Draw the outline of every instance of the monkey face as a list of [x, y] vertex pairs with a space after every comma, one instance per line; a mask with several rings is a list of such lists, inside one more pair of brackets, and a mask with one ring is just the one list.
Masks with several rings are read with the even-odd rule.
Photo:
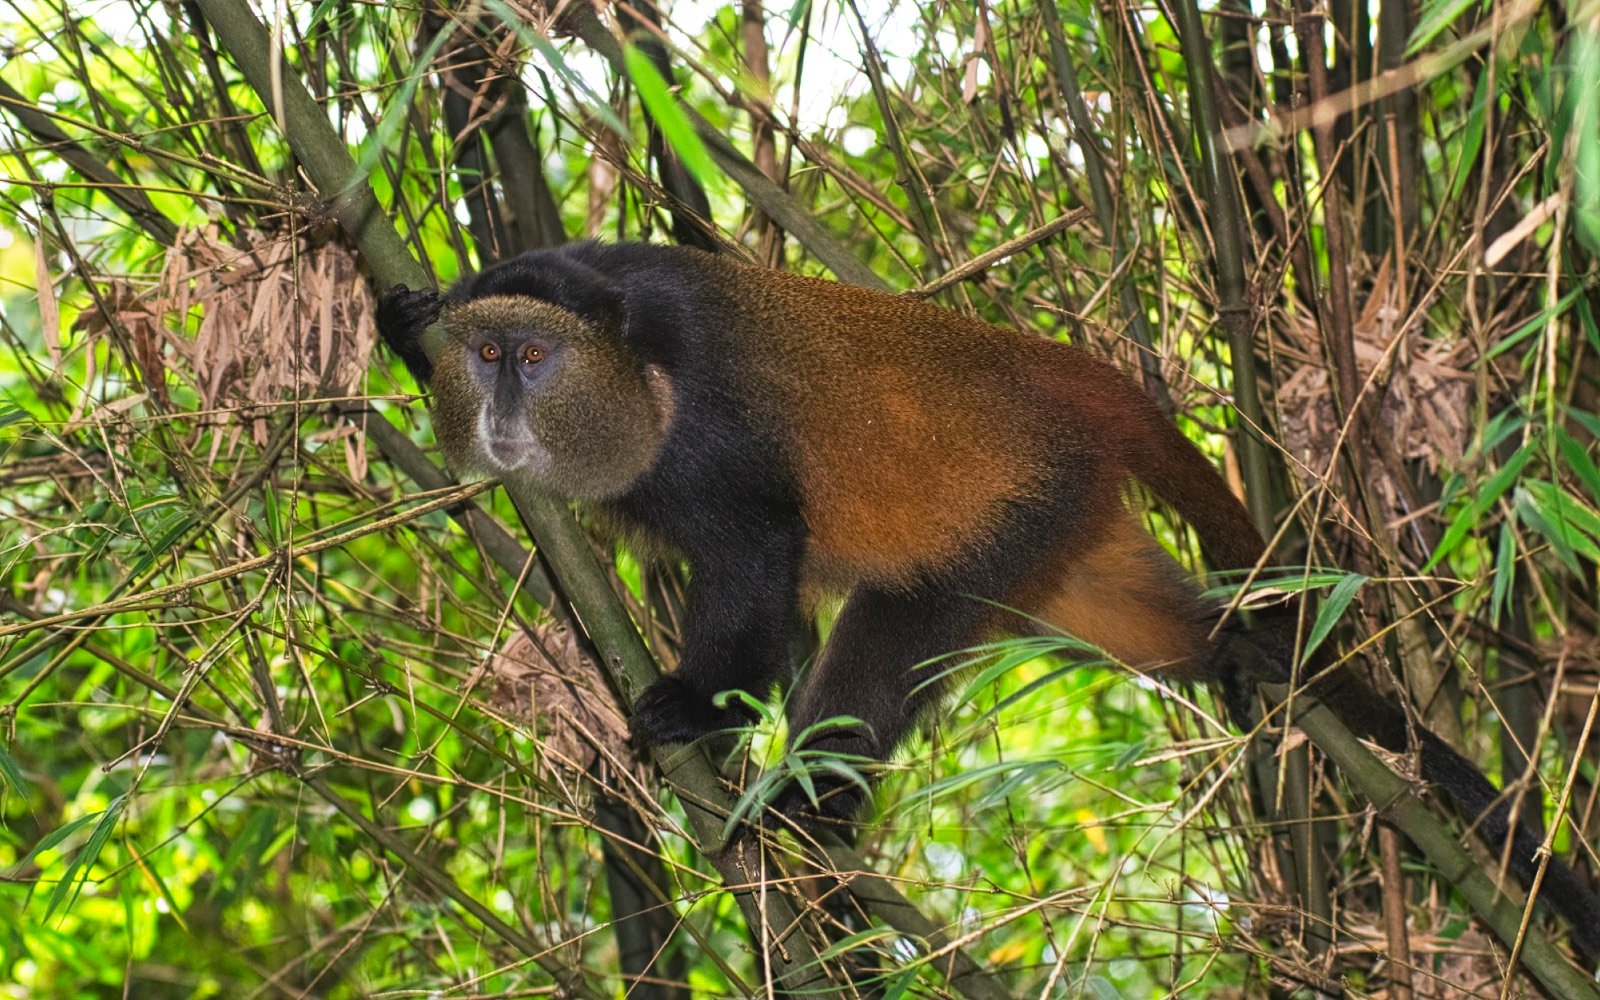
[[548, 472], [552, 455], [535, 434], [527, 413], [556, 366], [565, 361], [565, 345], [558, 351], [539, 331], [519, 329], [472, 329], [460, 340], [465, 352], [467, 372], [475, 394], [481, 401], [476, 415], [473, 463], [497, 475], [517, 473], [538, 477]]
[[447, 307], [440, 318], [448, 336], [432, 359], [436, 430], [448, 463], [459, 474], [482, 474], [519, 482], [545, 492], [573, 499], [594, 500], [619, 495], [652, 466], [659, 454], [671, 420], [670, 390], [661, 370], [640, 363], [625, 346], [620, 333], [542, 300], [521, 296], [490, 296]]

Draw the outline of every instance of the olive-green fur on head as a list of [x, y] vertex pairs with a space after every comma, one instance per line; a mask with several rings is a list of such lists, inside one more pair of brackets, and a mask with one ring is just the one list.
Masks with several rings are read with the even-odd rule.
[[671, 390], [662, 371], [639, 361], [623, 344], [620, 333], [545, 301], [525, 296], [490, 296], [447, 307], [439, 319], [447, 337], [432, 356], [435, 430], [448, 463], [457, 473], [497, 476], [566, 498], [595, 501], [619, 495], [654, 465], [666, 438], [672, 417]]

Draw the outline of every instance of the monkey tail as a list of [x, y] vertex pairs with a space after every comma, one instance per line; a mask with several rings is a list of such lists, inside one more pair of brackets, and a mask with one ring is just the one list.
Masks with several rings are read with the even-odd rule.
[[[1505, 857], [1508, 871], [1530, 891], [1539, 866], [1540, 836], [1520, 819], [1513, 824], [1511, 803], [1472, 762], [1432, 731], [1418, 724], [1410, 726], [1403, 710], [1348, 669], [1334, 667], [1329, 655], [1318, 653], [1306, 670], [1324, 675], [1309, 691], [1353, 731], [1395, 753], [1409, 752], [1414, 733], [1423, 780], [1444, 790], [1473, 826], [1482, 842], [1498, 857]], [[1538, 896], [1568, 923], [1575, 948], [1591, 966], [1600, 961], [1600, 899], [1569, 866], [1552, 857], [1546, 865]], [[1245, 634], [1258, 656], [1251, 657], [1257, 681], [1290, 682], [1289, 664], [1293, 655], [1292, 615], [1281, 611], [1271, 620]], [[1242, 664], [1234, 664], [1233, 676], [1222, 678], [1229, 711], [1237, 725], [1248, 729], [1248, 701], [1240, 697]]]
[[[1528, 889], [1539, 869], [1540, 838], [1525, 822], [1512, 822], [1511, 805], [1477, 767], [1436, 734], [1420, 725], [1411, 726], [1404, 711], [1349, 670], [1336, 667], [1325, 651], [1306, 667], [1309, 674], [1322, 675], [1310, 692], [1355, 732], [1396, 753], [1409, 752], [1414, 731], [1423, 779], [1444, 789], [1489, 848], [1507, 859], [1507, 868]], [[1214, 467], [1155, 405], [1135, 389], [1139, 401], [1126, 408], [1141, 418], [1127, 422], [1123, 449], [1131, 473], [1173, 507], [1197, 532], [1206, 561], [1216, 570], [1242, 570], [1254, 567], [1263, 559], [1267, 545], [1246, 510]], [[1231, 642], [1221, 644], [1213, 661], [1213, 680], [1219, 682], [1230, 714], [1241, 728], [1249, 729], [1250, 693], [1257, 682], [1291, 683], [1296, 615], [1293, 611], [1259, 612], [1252, 628], [1235, 617], [1222, 631], [1248, 641], [1244, 663], [1230, 653]], [[1573, 944], [1591, 965], [1600, 960], [1600, 899], [1568, 866], [1552, 857], [1546, 865], [1538, 896], [1569, 923]]]
[[[1475, 816], [1478, 835], [1498, 854], [1510, 840], [1506, 866], [1524, 887], [1531, 889], [1539, 864], [1538, 853], [1542, 839], [1520, 820], [1512, 825], [1510, 804], [1482, 773], [1448, 744], [1426, 728], [1417, 729], [1423, 778], [1446, 789], [1465, 816]], [[1600, 899], [1565, 863], [1552, 857], [1546, 864], [1538, 896], [1568, 922], [1573, 943], [1591, 968], [1600, 960]]]
[[1133, 409], [1141, 418], [1130, 423], [1124, 449], [1131, 473], [1171, 506], [1197, 533], [1206, 562], [1215, 570], [1244, 570], [1254, 567], [1264, 555], [1267, 546], [1248, 513], [1216, 468], [1151, 401], [1135, 390], [1139, 398]]

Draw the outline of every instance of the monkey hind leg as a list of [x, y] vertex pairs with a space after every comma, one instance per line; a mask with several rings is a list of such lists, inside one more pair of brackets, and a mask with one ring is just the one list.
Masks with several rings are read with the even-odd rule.
[[[985, 637], [994, 624], [995, 606], [947, 586], [928, 584], [905, 591], [887, 591], [864, 585], [855, 588], [838, 618], [823, 653], [790, 699], [789, 716], [791, 751], [809, 755], [821, 751], [865, 760], [886, 760], [943, 694], [947, 677], [958, 665], [959, 654]], [[820, 769], [813, 778], [818, 804], [798, 782], [790, 786], [775, 805], [780, 812], [799, 818], [852, 819], [866, 796], [858, 783]], [[834, 719], [855, 720], [844, 724], [831, 724]]]
[[1023, 596], [1019, 609], [1066, 633], [1098, 647], [1118, 661], [1140, 672], [1157, 672], [1179, 680], [1211, 681], [1210, 661], [1213, 644], [1208, 632], [1215, 615], [1174, 561], [1143, 530], [1131, 514], [1120, 515], [1093, 543], [1064, 553], [1059, 571], [1047, 576], [1036, 592]]

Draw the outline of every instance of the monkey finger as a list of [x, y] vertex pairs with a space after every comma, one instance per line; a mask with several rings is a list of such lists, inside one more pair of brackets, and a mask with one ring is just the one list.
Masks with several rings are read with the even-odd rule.
[[395, 285], [378, 300], [376, 316], [380, 330], [387, 329], [418, 332], [436, 320], [442, 308], [442, 298], [436, 290], [428, 289], [413, 291], [403, 284]]

